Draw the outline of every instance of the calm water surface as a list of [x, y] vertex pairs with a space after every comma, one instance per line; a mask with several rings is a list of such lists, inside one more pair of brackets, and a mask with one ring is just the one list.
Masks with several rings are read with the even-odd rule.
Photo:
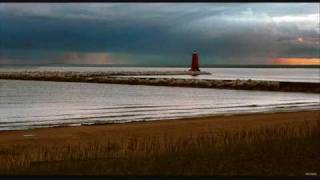
[[100, 123], [118, 123], [136, 121], [144, 121], [208, 115], [253, 112], [288, 111], [307, 109], [320, 109], [319, 100], [319, 94], [305, 93], [272, 92], [260, 91], [231, 90], [217, 89], [192, 88], [133, 85], [101, 84], [34, 81], [0, 80], [0, 130], [9, 130], [68, 125], [72, 126], [76, 125]]

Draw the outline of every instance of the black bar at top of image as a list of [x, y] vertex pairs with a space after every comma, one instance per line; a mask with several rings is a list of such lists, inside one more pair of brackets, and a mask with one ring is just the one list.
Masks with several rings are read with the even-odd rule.
[[268, 0], [270, 1], [262, 0], [198, 0], [200, 1], [192, 0], [89, 0], [60, 0], [0, 0], [0, 2], [5, 2], [10, 3], [15, 2], [19, 2], [24, 3], [22, 2], [38, 3], [36, 2], [43, 3], [90, 3], [94, 2], [109, 3], [162, 3], [160, 2], [167, 3], [202, 3], [200, 2], [207, 3], [236, 3], [275, 3], [273, 2], [279, 3], [283, 2], [296, 3], [308, 3], [308, 2], [317, 4], [314, 4], [320, 6], [320, 4], [318, 0]]

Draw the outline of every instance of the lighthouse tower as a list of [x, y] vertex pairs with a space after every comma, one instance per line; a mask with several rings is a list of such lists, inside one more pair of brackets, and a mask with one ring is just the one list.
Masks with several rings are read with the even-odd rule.
[[192, 54], [192, 60], [191, 69], [188, 71], [195, 71], [193, 72], [197, 71], [200, 71], [199, 66], [199, 60], [198, 55], [196, 50], [194, 50]]

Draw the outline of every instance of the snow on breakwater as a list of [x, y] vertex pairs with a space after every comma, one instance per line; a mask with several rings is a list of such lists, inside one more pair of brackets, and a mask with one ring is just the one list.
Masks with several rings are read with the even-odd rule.
[[[22, 72], [0, 72], [0, 79], [30, 80], [56, 81], [77, 82], [107, 83], [122, 84], [147, 85], [167, 86], [190, 87], [212, 88], [231, 89], [254, 90], [277, 91], [288, 91], [301, 92], [320, 93], [320, 83], [292, 82], [271, 81], [255, 80], [247, 79], [249, 80], [229, 80], [207, 79], [187, 79], [146, 77], [129, 77], [132, 76], [165, 75], [191, 75], [193, 72], [185, 71], [155, 71], [133, 72], [76, 72], [68, 71], [70, 72], [52, 71], [26, 71]], [[211, 74], [206, 72], [199, 72], [199, 74]]]

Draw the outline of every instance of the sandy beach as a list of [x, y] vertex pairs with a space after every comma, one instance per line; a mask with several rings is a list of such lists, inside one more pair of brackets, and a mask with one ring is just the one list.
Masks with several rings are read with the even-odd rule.
[[157, 135], [165, 133], [168, 135], [177, 136], [185, 136], [194, 133], [198, 134], [199, 133], [204, 134], [211, 131], [231, 131], [237, 129], [248, 128], [252, 128], [260, 126], [277, 125], [287, 123], [300, 122], [304, 120], [320, 120], [320, 111], [305, 111], [303, 112], [292, 112], [270, 113], [244, 114], [242, 115], [218, 116], [194, 118], [176, 119], [172, 120], [159, 120], [147, 122], [136, 122], [117, 124], [94, 125], [74, 127], [65, 127], [43, 128], [30, 130], [6, 131], [0, 131], [0, 144], [4, 145], [5, 144], [11, 145], [16, 144], [39, 144], [44, 143], [49, 144], [62, 143], [66, 143], [70, 141], [79, 141], [92, 138], [98, 138], [102, 136], [114, 137], [125, 136], [123, 137], [138, 136], [148, 136]]
[[[78, 175], [95, 175], [99, 174], [114, 175], [260, 175], [304, 175], [304, 171], [319, 171], [319, 159], [316, 155], [317, 144], [313, 140], [309, 148], [306, 144], [301, 145], [307, 151], [299, 152], [302, 150], [292, 151], [296, 148], [302, 148], [298, 143], [308, 143], [310, 139], [318, 138], [319, 130], [320, 111], [305, 111], [303, 112], [291, 112], [248, 114], [227, 116], [220, 116], [146, 122], [139, 122], [119, 124], [96, 125], [76, 127], [43, 128], [30, 130], [4, 131], [0, 132], [0, 162], [2, 168], [0, 174], [11, 174]], [[190, 157], [183, 160], [175, 160], [176, 154], [184, 154]], [[262, 165], [250, 170], [245, 168], [252, 168], [258, 159]], [[178, 163], [187, 163], [191, 161], [198, 165], [183, 166]], [[225, 152], [215, 151], [219, 149], [236, 149], [237, 153], [226, 150]], [[215, 169], [222, 161], [230, 165]], [[261, 151], [264, 146], [268, 146], [268, 152]], [[285, 167], [286, 163], [296, 163], [290, 167]], [[194, 160], [199, 155], [207, 158]], [[170, 171], [174, 166], [176, 170]], [[294, 145], [290, 144], [294, 139]], [[240, 151], [246, 154], [241, 155]], [[212, 149], [216, 149], [213, 154]], [[208, 161], [213, 165], [208, 165]], [[214, 159], [218, 157], [223, 159]], [[179, 164], [170, 164], [174, 162]]]

